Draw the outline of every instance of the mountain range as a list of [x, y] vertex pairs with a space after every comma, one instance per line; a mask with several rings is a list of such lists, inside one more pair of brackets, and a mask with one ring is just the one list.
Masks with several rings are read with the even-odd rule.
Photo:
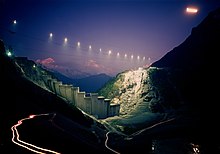
[[76, 78], [72, 78], [68, 77], [57, 71], [53, 71], [53, 73], [54, 77], [55, 77], [61, 81], [65, 84], [71, 84], [75, 86], [80, 88], [80, 91], [85, 91], [87, 93], [94, 93], [96, 92], [104, 86], [107, 82], [113, 78], [113, 77], [107, 75], [103, 73], [95, 75], [90, 75], [86, 77]]
[[[205, 19], [197, 26], [193, 28], [189, 37], [180, 44], [157, 61], [153, 63], [148, 67], [135, 70], [128, 70], [120, 73], [114, 78], [110, 80], [97, 92], [101, 95], [112, 100], [110, 101], [120, 104], [120, 115], [100, 120], [86, 114], [74, 106], [69, 104], [63, 99], [52, 93], [45, 87], [41, 81], [41, 73], [52, 73], [40, 68], [36, 72], [34, 62], [26, 59], [24, 64], [18, 62], [19, 57], [7, 57], [3, 40], [0, 43], [0, 75], [2, 83], [2, 87], [0, 108], [0, 153], [27, 153], [27, 149], [23, 148], [13, 142], [15, 140], [21, 144], [25, 144], [24, 141], [63, 153], [85, 152], [98, 153], [133, 153], [143, 153], [165, 154], [176, 153], [180, 154], [191, 153], [220, 153], [220, 143], [219, 139], [220, 135], [218, 123], [219, 119], [218, 110], [217, 89], [216, 91], [218, 81], [217, 74], [218, 67], [217, 63], [218, 57], [220, 34], [220, 8], [209, 13]], [[20, 138], [23, 142], [13, 136], [20, 133]]]

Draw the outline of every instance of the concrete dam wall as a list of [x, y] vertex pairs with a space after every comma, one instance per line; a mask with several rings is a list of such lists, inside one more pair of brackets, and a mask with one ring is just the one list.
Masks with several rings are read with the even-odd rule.
[[92, 115], [98, 119], [103, 119], [108, 117], [117, 116], [119, 115], [120, 105], [121, 104], [112, 104], [110, 99], [107, 99], [102, 96], [98, 96], [98, 94], [96, 93], [89, 93], [81, 92], [78, 87], [74, 87], [73, 85], [63, 84], [62, 82], [52, 78], [51, 76], [47, 75], [43, 75], [43, 81], [44, 81], [47, 88], [54, 93], [59, 96], [65, 99], [69, 103], [79, 108], [85, 112], [91, 115]]

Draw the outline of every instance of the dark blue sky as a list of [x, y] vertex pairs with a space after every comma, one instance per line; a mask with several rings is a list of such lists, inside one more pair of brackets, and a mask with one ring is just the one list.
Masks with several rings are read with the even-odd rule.
[[[25, 56], [33, 60], [42, 60], [50, 58], [47, 64], [60, 70], [77, 70], [93, 74], [104, 73], [111, 75], [115, 75], [124, 70], [141, 66], [147, 65], [151, 62], [158, 60], [168, 52], [181, 43], [190, 35], [191, 29], [199, 24], [207, 15], [211, 11], [220, 6], [220, 1], [200, 0], [111, 0], [100, 0], [98, 1], [90, 0], [0, 0], [0, 38], [4, 41], [6, 45], [12, 45], [16, 56]], [[186, 14], [185, 9], [189, 6], [193, 6], [198, 8], [197, 14]], [[53, 32], [53, 38], [49, 40], [49, 33]], [[64, 37], [68, 37], [68, 42], [64, 44]], [[13, 20], [17, 20], [17, 24], [13, 24]], [[8, 32], [8, 30], [16, 32], [15, 34]], [[80, 48], [76, 47], [79, 40]], [[89, 48], [90, 44], [92, 48], [90, 52]], [[111, 50], [111, 54], [109, 56], [109, 50]], [[102, 51], [98, 51], [101, 47]]]

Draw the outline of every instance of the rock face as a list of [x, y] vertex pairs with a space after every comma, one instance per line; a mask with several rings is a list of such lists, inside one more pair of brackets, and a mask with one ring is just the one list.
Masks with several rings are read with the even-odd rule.
[[[159, 102], [161, 104], [159, 108], [155, 108], [152, 110], [162, 112], [170, 107], [175, 108], [181, 104], [189, 105], [195, 113], [202, 114], [206, 111], [207, 112], [207, 102], [212, 102], [212, 105], [208, 107], [211, 110], [216, 108], [211, 107], [216, 105], [215, 101], [212, 97], [215, 93], [213, 85], [217, 84], [216, 76], [214, 72], [218, 70], [217, 63], [217, 55], [220, 50], [219, 39], [220, 41], [220, 9], [218, 9], [210, 13], [198, 26], [193, 28], [191, 34], [183, 43], [176, 47], [159, 60], [153, 63], [150, 67], [151, 68], [150, 74], [147, 74], [148, 69], [132, 70], [121, 73], [101, 90], [100, 93], [107, 97], [113, 98], [114, 101], [118, 101], [121, 105], [121, 114], [125, 114], [129, 112], [141, 101], [150, 101], [152, 93]], [[151, 107], [155, 107], [156, 103]], [[153, 68], [159, 68], [157, 69], [152, 69]]]
[[[115, 103], [120, 104], [120, 114], [123, 115], [128, 113], [132, 111], [136, 106], [139, 102], [139, 101], [142, 97], [142, 95], [146, 90], [147, 92], [148, 87], [146, 83], [147, 77], [147, 70], [142, 68], [137, 69], [139, 70], [129, 70], [121, 73], [115, 78], [114, 83], [110, 83], [99, 92], [100, 94], [108, 96], [108, 97], [113, 99], [111, 100]], [[110, 89], [110, 93], [106, 92], [109, 90], [107, 89]]]
[[[155, 62], [148, 68], [140, 70], [132, 70], [121, 73], [105, 87], [100, 92], [105, 95], [112, 98], [121, 104], [121, 114], [129, 114], [138, 110], [136, 109], [145, 104], [145, 110], [140, 110], [136, 117], [144, 112], [147, 112], [164, 114], [168, 117], [173, 117], [178, 118], [175, 124], [169, 126], [168, 130], [171, 128], [179, 128], [169, 131], [177, 133], [174, 136], [178, 138], [182, 138], [181, 133], [186, 138], [198, 144], [202, 153], [220, 153], [219, 146], [220, 128], [216, 124], [219, 119], [218, 99], [217, 98], [218, 94], [215, 88], [219, 82], [217, 75], [219, 68], [217, 63], [220, 49], [220, 8], [209, 13], [207, 17], [197, 26], [193, 28], [191, 34], [183, 43], [176, 47], [159, 60]], [[135, 127], [134, 123], [135, 119], [130, 120], [129, 123], [134, 125], [127, 126], [128, 117], [119, 119], [117, 124], [123, 126], [123, 128], [129, 127], [129, 130]], [[146, 120], [141, 122], [146, 124]]]

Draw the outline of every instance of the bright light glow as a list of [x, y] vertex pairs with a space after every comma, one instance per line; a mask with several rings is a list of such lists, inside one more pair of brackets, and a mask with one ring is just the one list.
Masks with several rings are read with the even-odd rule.
[[33, 68], [36, 68], [36, 65], [34, 63]]
[[99, 51], [101, 52], [102, 50], [100, 47]]
[[8, 57], [11, 57], [12, 55], [13, 54], [9, 51], [6, 53]]
[[15, 20], [12, 22], [15, 24], [17, 24], [17, 21]]
[[140, 58], [138, 55], [137, 57], [138, 61]]
[[77, 42], [77, 46], [80, 47], [80, 42]]
[[90, 44], [89, 47], [90, 51], [92, 48]]
[[127, 58], [127, 54], [125, 54], [124, 57]]
[[112, 52], [110, 49], [108, 53], [110, 55]]
[[198, 9], [194, 7], [187, 7], [186, 10], [187, 13], [194, 14], [198, 12]]
[[145, 60], [145, 57], [143, 57], [143, 60]]
[[34, 118], [36, 116], [34, 115], [30, 115], [29, 118]]
[[36, 116], [40, 116], [47, 115], [47, 116], [50, 114], [41, 114], [37, 115], [31, 115], [27, 118], [24, 118], [18, 121], [19, 122], [11, 127], [12, 133], [12, 137], [11, 141], [15, 144], [26, 149], [36, 153], [48, 153], [61, 154], [59, 153], [58, 152], [43, 148], [37, 146], [29, 143], [22, 140], [20, 140], [20, 137], [19, 132], [17, 128], [18, 127], [22, 124], [22, 121], [28, 120], [34, 118]]
[[53, 33], [51, 33], [49, 35], [51, 39], [53, 37]]
[[66, 38], [64, 38], [64, 42], [67, 43], [68, 39]]
[[133, 55], [131, 55], [131, 59], [133, 59]]
[[119, 51], [117, 54], [117, 57], [121, 56], [120, 55]]

